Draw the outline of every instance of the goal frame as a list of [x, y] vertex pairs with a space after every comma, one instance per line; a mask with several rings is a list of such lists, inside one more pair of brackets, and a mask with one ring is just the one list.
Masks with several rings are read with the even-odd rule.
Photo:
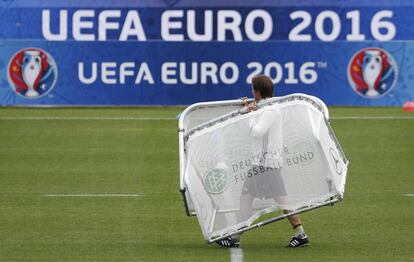
[[[187, 216], [196, 216], [192, 201], [185, 184], [184, 177], [186, 162], [186, 142], [191, 134], [199, 131], [203, 129], [232, 118], [247, 113], [246, 107], [242, 107], [245, 102], [243, 101], [251, 102], [253, 99], [244, 100], [239, 99], [235, 100], [231, 100], [207, 102], [196, 103], [186, 108], [180, 115], [178, 124], [179, 152], [180, 190], [182, 196]], [[329, 113], [325, 104], [319, 99], [315, 97], [302, 94], [294, 94], [286, 96], [270, 98], [260, 104], [262, 108], [270, 105], [292, 101], [303, 101], [308, 102], [324, 115], [325, 123], [329, 131], [330, 136], [337, 148], [341, 159], [347, 167], [349, 162], [346, 157], [331, 127], [329, 119]], [[236, 230], [230, 233], [212, 237], [207, 240], [210, 243], [235, 235], [276, 222], [291, 216], [309, 211], [326, 206], [332, 206], [336, 203], [343, 200], [343, 194], [337, 194], [324, 202], [309, 206], [303, 207], [286, 214], [282, 214], [248, 226]], [[220, 115], [193, 127], [189, 127], [185, 126], [185, 120], [190, 116], [192, 112], [209, 108], [214, 108], [217, 107], [229, 107], [229, 112], [223, 115]], [[228, 212], [230, 211], [222, 210], [218, 212]]]

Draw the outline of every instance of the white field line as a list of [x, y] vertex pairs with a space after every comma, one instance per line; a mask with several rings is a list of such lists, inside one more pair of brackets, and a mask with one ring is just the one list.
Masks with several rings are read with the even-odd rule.
[[125, 193], [61, 193], [59, 194], [43, 194], [44, 197], [141, 197], [144, 196], [139, 194]]
[[127, 120], [128, 121], [132, 120], [139, 121], [148, 121], [169, 120], [178, 120], [174, 117], [88, 117], [66, 116], [50, 116], [52, 117], [44, 116], [10, 116], [0, 116], [0, 120], [35, 120], [33, 121], [40, 120], [92, 120], [103, 121], [107, 120], [114, 121], [112, 120], [119, 121], [123, 121]]
[[414, 194], [403, 194], [403, 196], [412, 197], [414, 197]]
[[[34, 121], [53, 120], [84, 120], [107, 121], [177, 121], [176, 117], [88, 117], [66, 116], [6, 116], [0, 116], [0, 120], [30, 120]], [[329, 119], [336, 120], [414, 120], [414, 116], [336, 116]]]
[[242, 262], [243, 260], [243, 251], [241, 247], [237, 248], [230, 248], [230, 250], [231, 262]]

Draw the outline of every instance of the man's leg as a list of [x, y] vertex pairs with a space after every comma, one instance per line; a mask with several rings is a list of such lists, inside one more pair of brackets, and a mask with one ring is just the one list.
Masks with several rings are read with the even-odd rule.
[[[247, 189], [244, 185], [240, 199], [240, 205], [239, 210], [236, 215], [237, 217], [238, 223], [242, 222], [249, 218], [252, 214], [252, 207], [254, 198], [249, 194]], [[230, 237], [228, 237], [222, 240], [216, 241], [217, 244], [226, 247], [239, 247], [240, 245], [240, 239], [241, 235], [237, 234]]]
[[[289, 245], [286, 247], [303, 247], [308, 245], [309, 241], [307, 236], [302, 225], [302, 223], [299, 215], [297, 214], [295, 215], [289, 216], [288, 219], [293, 228], [294, 231], [294, 235], [290, 241]], [[284, 213], [287, 214], [291, 212], [293, 212], [289, 210], [284, 210]]]
[[[301, 221], [300, 217], [297, 213], [296, 215], [289, 216], [288, 219], [290, 223], [294, 228], [302, 224]], [[287, 214], [293, 211], [287, 210], [283, 210], [284, 213]]]
[[[288, 247], [297, 247], [309, 245], [309, 241], [303, 228], [300, 217], [297, 213], [296, 215], [288, 216], [288, 219], [294, 230], [294, 235], [290, 241]], [[273, 178], [272, 184], [275, 189], [275, 196], [274, 198], [275, 202], [282, 206], [288, 205], [289, 201], [281, 174], [282, 169], [274, 169], [275, 174], [271, 177]], [[282, 210], [286, 214], [293, 212], [294, 211], [288, 210]]]

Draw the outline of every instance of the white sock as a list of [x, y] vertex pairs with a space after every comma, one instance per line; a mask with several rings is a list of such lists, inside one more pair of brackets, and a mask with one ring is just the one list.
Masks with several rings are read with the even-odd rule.
[[299, 226], [295, 226], [294, 229], [294, 236], [297, 237], [301, 235], [306, 235], [304, 229], [302, 225], [297, 225]]
[[235, 234], [237, 235], [232, 235], [231, 238], [237, 242], [238, 241], [240, 241], [240, 238], [241, 234]]

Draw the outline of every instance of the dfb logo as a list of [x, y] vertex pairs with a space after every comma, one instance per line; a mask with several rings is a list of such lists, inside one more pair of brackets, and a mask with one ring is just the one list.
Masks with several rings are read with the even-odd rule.
[[8, 68], [8, 77], [9, 83], [14, 91], [19, 95], [26, 98], [33, 99], [42, 97], [49, 93], [55, 86], [57, 78], [57, 66], [52, 56], [43, 50], [38, 48], [27, 48], [19, 51], [11, 58]]
[[203, 183], [204, 187], [208, 193], [213, 194], [220, 194], [224, 192], [229, 184], [229, 180], [225, 170], [216, 168], [211, 170], [205, 175], [203, 179]]

